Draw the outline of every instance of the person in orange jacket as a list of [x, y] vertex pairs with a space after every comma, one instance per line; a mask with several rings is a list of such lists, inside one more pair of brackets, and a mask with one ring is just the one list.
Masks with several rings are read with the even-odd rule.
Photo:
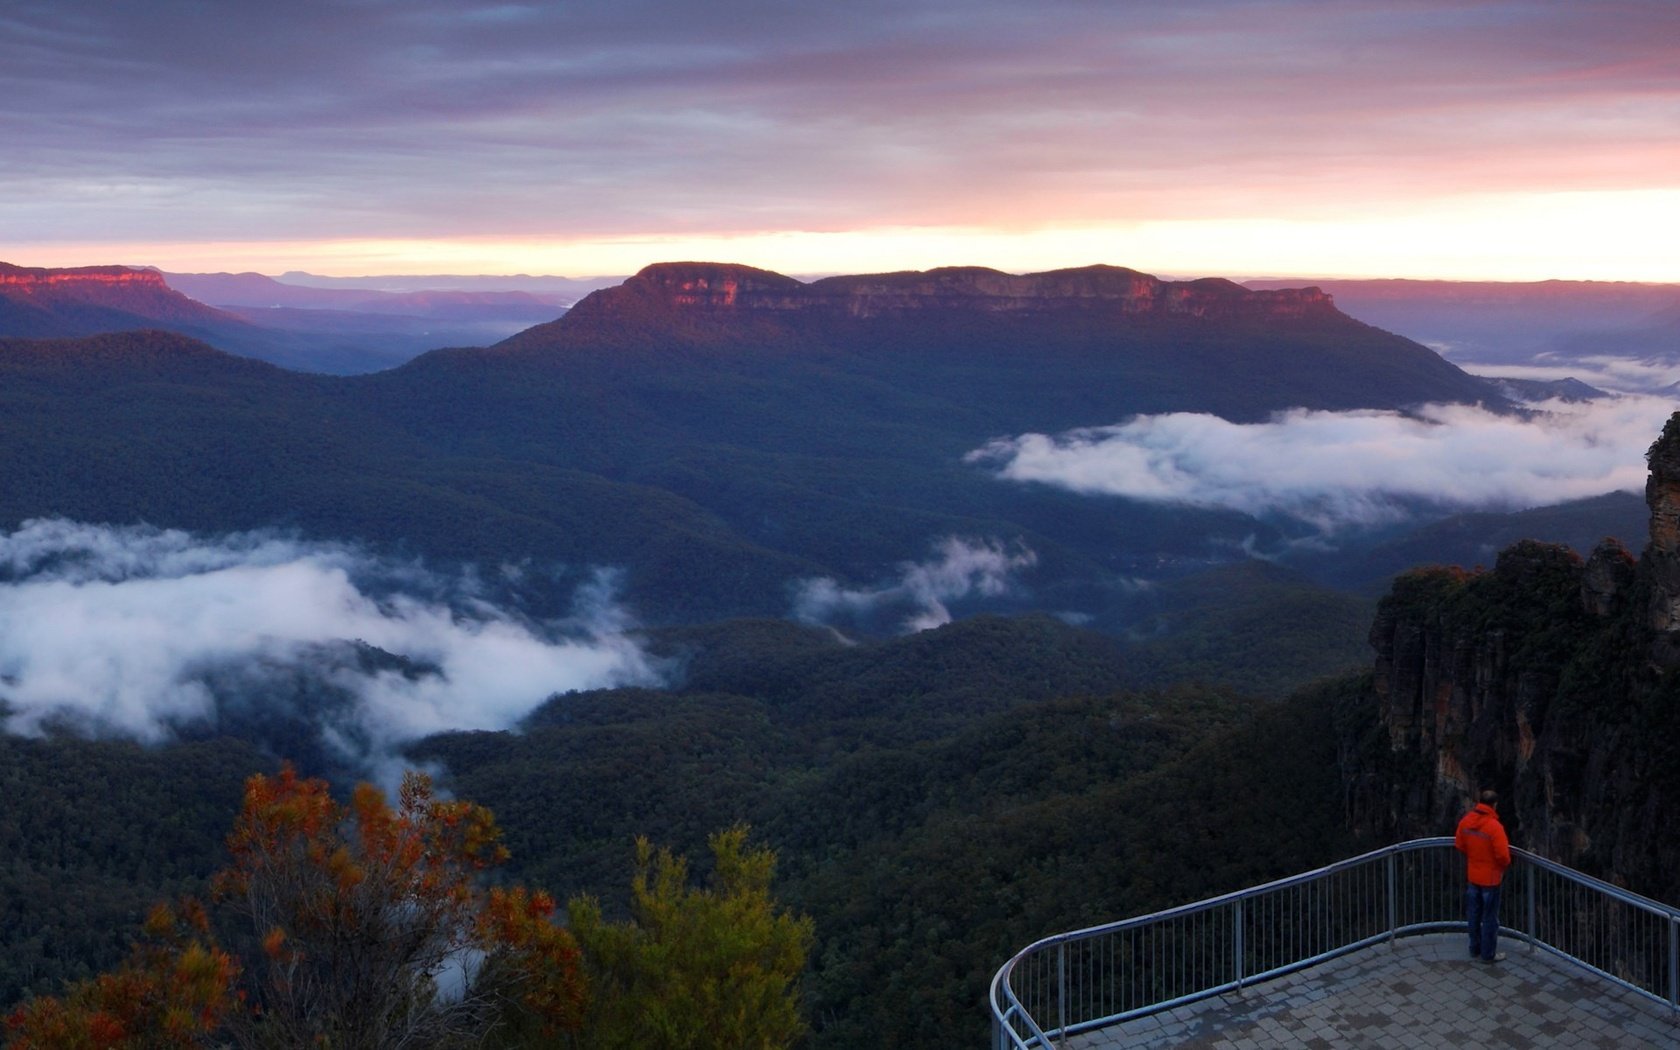
[[1490, 964], [1506, 957], [1497, 951], [1500, 897], [1502, 878], [1511, 861], [1508, 837], [1497, 815], [1498, 793], [1491, 788], [1480, 793], [1480, 802], [1460, 820], [1455, 835], [1455, 846], [1466, 858], [1468, 882], [1466, 906], [1470, 956]]

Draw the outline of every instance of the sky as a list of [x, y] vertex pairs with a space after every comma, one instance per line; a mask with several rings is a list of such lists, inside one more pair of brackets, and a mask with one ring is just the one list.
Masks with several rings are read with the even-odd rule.
[[436, 0], [146, 0], [0, 0], [0, 260], [33, 267], [123, 263], [183, 271], [625, 274], [658, 260], [713, 258], [803, 275], [980, 264], [1017, 273], [1104, 262], [1172, 275], [1680, 280], [1680, 5], [1668, 0], [1388, 0], [847, 0], [616, 0], [527, 3], [447, 3]]

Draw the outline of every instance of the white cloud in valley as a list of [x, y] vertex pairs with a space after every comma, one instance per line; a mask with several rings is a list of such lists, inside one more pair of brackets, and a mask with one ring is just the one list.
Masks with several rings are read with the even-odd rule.
[[907, 633], [930, 629], [952, 622], [949, 603], [971, 598], [1001, 597], [1017, 590], [1016, 574], [1038, 563], [1035, 552], [1021, 544], [1006, 544], [996, 539], [976, 540], [950, 536], [937, 543], [933, 556], [920, 562], [900, 562], [896, 579], [871, 587], [847, 588], [829, 576], [804, 580], [797, 585], [794, 603], [794, 617], [811, 624], [832, 624], [840, 620], [864, 621], [883, 616], [899, 616], [900, 625]]
[[[654, 682], [658, 675], [625, 630], [625, 619], [606, 595], [607, 580], [579, 591], [578, 614], [566, 623], [538, 623], [490, 602], [472, 576], [452, 577], [343, 546], [308, 542], [267, 531], [211, 537], [145, 527], [112, 527], [38, 519], [0, 536], [0, 697], [7, 731], [31, 734], [52, 723], [151, 741], [167, 739], [174, 729], [214, 720], [221, 686], [320, 675], [354, 703], [336, 728], [323, 728], [323, 738], [354, 760], [375, 761], [403, 742], [444, 729], [506, 729], [555, 692]], [[410, 661], [406, 669], [341, 655], [356, 641]], [[269, 703], [293, 702], [278, 694]]]
[[1548, 402], [1523, 415], [1498, 414], [1475, 406], [1431, 405], [1411, 414], [1374, 410], [1342, 412], [1292, 410], [1258, 423], [1233, 423], [1211, 415], [1182, 413], [1135, 417], [1121, 424], [1077, 430], [1055, 436], [1032, 433], [996, 440], [968, 455], [969, 462], [991, 466], [1006, 481], [1043, 483], [1083, 493], [1295, 518], [1326, 530], [1402, 520], [1422, 505], [1450, 509], [1516, 509], [1553, 504], [1617, 490], [1639, 491], [1646, 477], [1645, 451], [1677, 404], [1659, 397], [1625, 397], [1585, 403]]
[[1552, 381], [1574, 379], [1600, 389], [1620, 393], [1658, 394], [1680, 382], [1680, 363], [1662, 358], [1640, 358], [1606, 355], [1587, 355], [1562, 359], [1556, 355], [1541, 354], [1530, 364], [1480, 363], [1455, 359], [1455, 363], [1473, 374], [1492, 379], [1507, 378]]

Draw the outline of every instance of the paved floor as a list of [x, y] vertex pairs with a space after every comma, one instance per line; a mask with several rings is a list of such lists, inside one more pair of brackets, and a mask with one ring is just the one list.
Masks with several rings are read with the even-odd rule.
[[1627, 1050], [1680, 1048], [1680, 1021], [1668, 1010], [1541, 952], [1531, 952], [1519, 942], [1504, 941], [1507, 959], [1494, 965], [1468, 960], [1461, 935], [1408, 937], [1391, 946], [1378, 946], [1244, 991], [1070, 1039], [1069, 1050], [1260, 1050], [1274, 1048], [1409, 1050], [1434, 1047], [1486, 1048], [1490, 1050]]

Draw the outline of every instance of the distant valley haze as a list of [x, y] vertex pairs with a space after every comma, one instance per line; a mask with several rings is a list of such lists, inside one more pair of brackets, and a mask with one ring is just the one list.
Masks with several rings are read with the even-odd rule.
[[[1318, 287], [1249, 288], [1217, 278], [1172, 282], [1114, 265], [1015, 275], [976, 266], [803, 280], [736, 263], [661, 263], [565, 305], [567, 287], [405, 291], [247, 274], [169, 274], [120, 267], [0, 268], [0, 332], [16, 388], [20, 476], [3, 504], [12, 522], [60, 518], [194, 530], [300, 529], [309, 541], [361, 544], [474, 567], [497, 602], [501, 569], [536, 557], [549, 566], [516, 588], [536, 615], [555, 617], [594, 568], [618, 572], [628, 609], [648, 623], [677, 623], [721, 615], [781, 615], [875, 633], [934, 627], [968, 611], [1037, 609], [1118, 631], [1137, 621], [1139, 587], [1254, 556], [1289, 565], [1338, 587], [1377, 585], [1392, 568], [1372, 547], [1455, 513], [1510, 514], [1589, 501], [1568, 538], [1620, 528], [1624, 511], [1589, 502], [1642, 487], [1641, 451], [1673, 400], [1655, 388], [1475, 376], [1405, 336], [1360, 322]], [[1542, 287], [1553, 318], [1642, 332], [1674, 287], [1556, 283]], [[1405, 282], [1398, 300], [1451, 331], [1497, 317], [1539, 285], [1481, 285], [1468, 305], [1456, 283]], [[421, 353], [398, 342], [492, 323], [515, 329], [507, 338]], [[140, 400], [116, 419], [76, 421], [68, 406], [96, 389]], [[1671, 344], [1640, 359], [1651, 384], [1680, 367]], [[206, 436], [179, 446], [164, 438], [179, 412]], [[111, 439], [128, 449], [120, 459], [94, 451]], [[184, 297], [171, 282], [221, 304]]]

